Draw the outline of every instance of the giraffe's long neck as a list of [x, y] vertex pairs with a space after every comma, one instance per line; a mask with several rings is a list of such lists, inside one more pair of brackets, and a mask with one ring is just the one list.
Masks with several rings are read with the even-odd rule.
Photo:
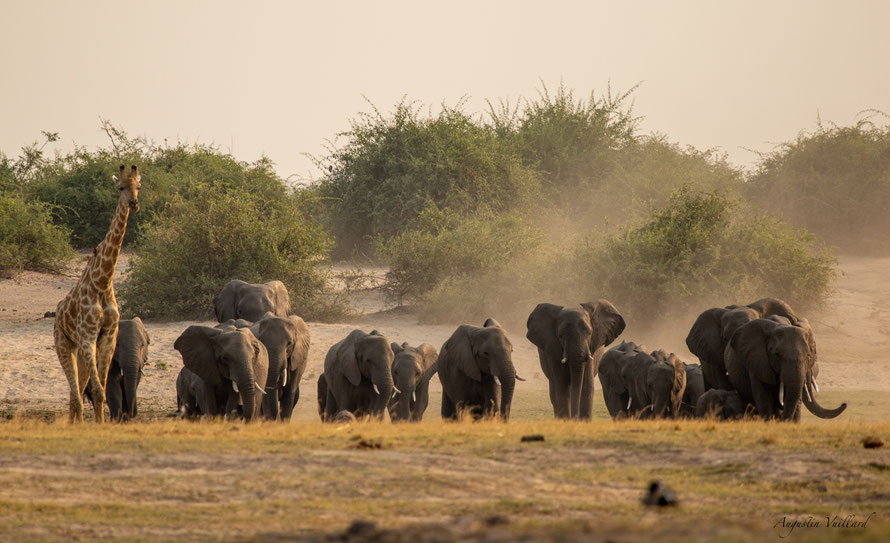
[[107, 235], [97, 248], [96, 254], [93, 258], [90, 278], [91, 286], [98, 291], [106, 291], [111, 287], [113, 275], [120, 251], [127, 224], [129, 212], [129, 202], [127, 198], [122, 196], [119, 201], [114, 217]]

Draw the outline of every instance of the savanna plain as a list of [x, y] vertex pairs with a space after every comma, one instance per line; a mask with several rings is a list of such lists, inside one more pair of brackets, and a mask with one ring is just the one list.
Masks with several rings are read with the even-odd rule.
[[[708, 420], [610, 421], [597, 386], [592, 423], [554, 421], [536, 352], [520, 326], [508, 324], [517, 372], [528, 380], [517, 385], [511, 422], [442, 422], [438, 415], [440, 386], [434, 379], [430, 406], [422, 423], [391, 425], [389, 421], [323, 425], [317, 420], [315, 386], [327, 348], [355, 328], [376, 328], [395, 340], [440, 346], [458, 323], [426, 325], [404, 311], [385, 311], [376, 291], [352, 293], [363, 314], [341, 323], [309, 323], [313, 345], [292, 423], [189, 422], [167, 417], [176, 409], [175, 379], [183, 363], [172, 342], [191, 322], [147, 322], [151, 341], [149, 364], [139, 389], [139, 419], [128, 424], [67, 424], [67, 384], [52, 348], [52, 319], [43, 318], [75, 282], [88, 254], [81, 252], [63, 275], [23, 272], [0, 282], [0, 459], [0, 540], [181, 540], [568, 541], [859, 540], [890, 540], [890, 447], [866, 448], [863, 441], [890, 439], [890, 372], [885, 363], [890, 344], [890, 258], [842, 257], [833, 293], [819, 313], [809, 314], [819, 345], [821, 403], [830, 406], [846, 400], [849, 409], [838, 419], [819, 420], [805, 412], [800, 425], [761, 421], [717, 422]], [[692, 362], [683, 340], [696, 314], [645, 331], [641, 341], [673, 351]], [[650, 481], [660, 479], [676, 493], [678, 505], [653, 511], [640, 501]], [[120, 259], [115, 285], [127, 282], [128, 253]], [[637, 339], [642, 332], [630, 323], [622, 338]], [[545, 441], [521, 442], [529, 434], [541, 434]]]

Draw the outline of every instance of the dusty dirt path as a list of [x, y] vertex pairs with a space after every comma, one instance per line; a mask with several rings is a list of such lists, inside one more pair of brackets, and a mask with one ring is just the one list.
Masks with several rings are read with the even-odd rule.
[[[821, 368], [820, 385], [822, 390], [845, 391], [890, 391], [890, 258], [844, 258], [840, 264], [841, 272], [831, 299], [823, 311], [809, 317], [816, 329]], [[82, 268], [85, 254], [80, 254], [65, 276], [25, 272], [13, 278], [0, 279], [0, 408], [7, 411], [22, 409], [62, 412], [67, 409], [67, 386], [52, 347], [52, 319], [42, 317], [46, 311], [54, 311], [57, 303], [75, 283]], [[327, 349], [355, 328], [377, 329], [395, 341], [415, 344], [429, 342], [438, 348], [453, 331], [457, 323], [441, 325], [420, 325], [412, 315], [397, 311], [381, 312], [383, 301], [379, 296], [364, 296], [356, 305], [366, 314], [346, 323], [309, 323], [312, 340], [309, 365], [301, 389], [301, 399], [295, 416], [296, 420], [315, 420], [315, 382], [321, 370]], [[172, 346], [176, 338], [191, 322], [164, 322], [145, 325], [152, 339], [149, 365], [139, 391], [141, 411], [171, 412], [175, 407], [175, 379], [182, 365], [181, 358]], [[528, 379], [517, 392], [516, 406], [528, 400], [535, 405], [546, 405], [546, 382], [541, 375], [536, 350], [524, 338], [524, 330], [508, 329], [514, 344], [514, 360], [518, 373]], [[695, 361], [684, 347], [685, 332], [691, 324], [691, 320], [651, 334], [642, 340], [651, 347], [659, 346]], [[116, 284], [123, 282], [130, 256], [123, 254], [118, 265]], [[637, 340], [632, 322], [623, 336]], [[433, 398], [429, 412], [435, 412], [437, 404]], [[604, 414], [599, 405], [594, 408], [598, 415]]]

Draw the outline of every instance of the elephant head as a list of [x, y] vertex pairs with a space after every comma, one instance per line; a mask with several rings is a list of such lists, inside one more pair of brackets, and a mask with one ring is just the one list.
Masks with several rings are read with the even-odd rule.
[[742, 398], [738, 391], [733, 391], [717, 389], [712, 389], [703, 393], [698, 399], [695, 405], [695, 415], [700, 418], [712, 416], [724, 420], [743, 418], [747, 412], [748, 402]]
[[674, 353], [667, 354], [664, 350], [656, 350], [650, 354], [656, 362], [648, 371], [647, 380], [650, 398], [654, 400], [653, 411], [656, 416], [664, 416], [669, 409], [671, 417], [676, 418], [679, 414], [687, 383], [686, 366]]
[[[539, 304], [531, 313], [527, 322], [527, 338], [543, 353], [551, 360], [557, 360], [562, 364], [567, 364], [570, 372], [569, 395], [569, 417], [578, 418], [581, 412], [581, 394], [586, 372], [591, 372], [589, 380], [597, 373], [598, 350], [613, 342], [625, 329], [625, 321], [612, 304], [602, 299], [591, 302], [583, 303], [578, 307], [568, 308], [546, 303]], [[593, 398], [588, 398], [584, 400], [588, 402]]]
[[[834, 418], [845, 410], [846, 402], [831, 411], [820, 406], [815, 398], [818, 369], [816, 347], [813, 333], [806, 319], [800, 319], [791, 325], [772, 319], [756, 319], [741, 327], [731, 338], [727, 351], [732, 351], [730, 355], [745, 369], [750, 380], [753, 400], [760, 414], [767, 417], [775, 415], [779, 404], [778, 391], [780, 383], [784, 388], [784, 396], [781, 400], [783, 420], [799, 421], [801, 401], [813, 415], [823, 418]], [[771, 397], [774, 390], [776, 398]]]
[[415, 412], [416, 402], [428, 402], [428, 386], [429, 380], [435, 372], [435, 364], [438, 354], [434, 347], [428, 343], [424, 343], [416, 347], [412, 347], [406, 343], [399, 345], [393, 342], [391, 346], [395, 356], [392, 365], [391, 370], [395, 391], [390, 404], [390, 416], [393, 421], [419, 420], [419, 416]]
[[268, 354], [264, 345], [246, 328], [227, 331], [205, 326], [194, 325], [189, 327], [174, 341], [174, 348], [180, 352], [185, 366], [201, 378], [204, 383], [209, 406], [214, 415], [222, 413], [227, 402], [230, 406], [239, 394], [243, 407], [245, 420], [249, 421], [259, 414], [264, 390], [261, 384], [266, 382], [268, 369]]
[[130, 320], [120, 320], [116, 345], [112, 360], [112, 369], [115, 365], [119, 368], [121, 381], [118, 387], [106, 386], [106, 392], [111, 418], [124, 420], [134, 418], [137, 413], [137, 388], [139, 384], [147, 362], [150, 339], [141, 320], [137, 317]]
[[265, 313], [270, 312], [281, 317], [286, 317], [290, 309], [290, 302], [287, 290], [282, 281], [273, 281], [263, 284], [249, 284], [240, 280], [231, 280], [213, 299], [214, 312], [218, 321], [222, 322], [231, 319], [245, 319], [252, 322], [260, 320]]

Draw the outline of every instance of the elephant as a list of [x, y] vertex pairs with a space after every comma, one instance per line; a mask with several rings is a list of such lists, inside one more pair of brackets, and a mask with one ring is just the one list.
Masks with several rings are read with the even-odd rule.
[[686, 339], [687, 346], [692, 353], [699, 358], [702, 368], [705, 390], [715, 388], [729, 390], [733, 388], [726, 371], [724, 359], [724, 354], [728, 341], [741, 326], [757, 318], [766, 318], [772, 315], [784, 317], [794, 324], [799, 318], [787, 303], [774, 298], [764, 298], [745, 306], [730, 305], [723, 308], [711, 308], [701, 313], [693, 325]]
[[702, 394], [699, 398], [695, 406], [695, 416], [701, 418], [712, 416], [722, 420], [740, 419], [744, 417], [748, 409], [749, 403], [742, 398], [738, 391], [732, 390], [710, 389]]
[[188, 418], [209, 414], [210, 410], [206, 402], [205, 389], [205, 385], [202, 379], [197, 375], [186, 367], [183, 367], [178, 375], [176, 384], [177, 396], [177, 410], [173, 416]]
[[391, 421], [421, 421], [429, 402], [429, 381], [437, 370], [436, 362], [438, 354], [432, 345], [425, 343], [413, 348], [407, 342], [400, 345], [392, 343], [391, 347], [395, 356], [391, 369], [395, 390], [388, 407]]
[[224, 329], [198, 325], [191, 325], [174, 341], [174, 347], [182, 356], [184, 366], [197, 375], [204, 383], [205, 400], [209, 415], [230, 415], [236, 411], [239, 403], [243, 406], [243, 418], [248, 422], [259, 416], [265, 391], [261, 383], [267, 383], [269, 360], [267, 349], [248, 328]]
[[661, 350], [645, 353], [645, 347], [632, 342], [625, 341], [604, 353], [600, 362], [599, 376], [607, 409], [614, 420], [635, 415], [644, 418], [665, 416], [668, 412], [675, 417], [679, 415], [683, 397], [685, 392], [687, 373], [686, 366], [674, 353], [668, 354]]
[[636, 352], [625, 355], [626, 360], [621, 373], [630, 392], [631, 401], [630, 410], [631, 415], [643, 418], [671, 416], [675, 418], [679, 416], [680, 408], [686, 385], [686, 366], [674, 353], [668, 354], [662, 350], [656, 350], [649, 354], [642, 352]]
[[256, 322], [250, 323], [242, 319], [226, 321], [219, 326], [229, 325], [239, 328], [247, 327], [266, 347], [269, 357], [269, 367], [263, 402], [263, 416], [270, 420], [290, 420], [294, 408], [299, 399], [299, 388], [302, 377], [307, 365], [310, 336], [308, 328], [303, 320], [298, 316], [280, 317], [268, 311]]
[[683, 395], [680, 411], [681, 416], [692, 417], [696, 416], [696, 411], [698, 400], [705, 392], [702, 368], [699, 364], [692, 364], [686, 363], [686, 386]]
[[556, 418], [590, 419], [592, 414], [593, 380], [598, 370], [598, 364], [605, 347], [613, 342], [625, 329], [625, 320], [609, 301], [597, 300], [569, 308], [547, 303], [538, 304], [528, 317], [526, 337], [537, 347], [542, 370], [549, 381], [550, 398]]
[[614, 419], [629, 417], [630, 397], [630, 391], [625, 382], [622, 372], [626, 359], [626, 355], [644, 351], [645, 347], [640, 346], [633, 342], [623, 340], [620, 344], [606, 351], [600, 359], [598, 370], [598, 376], [602, 387], [604, 400], [610, 416]]
[[481, 328], [467, 324], [459, 326], [441, 348], [436, 365], [443, 391], [441, 409], [442, 419], [457, 419], [465, 409], [474, 418], [499, 416], [505, 423], [509, 418], [516, 380], [524, 380], [518, 377], [512, 359], [512, 345], [505, 331], [496, 320], [488, 318]]
[[333, 420], [337, 413], [343, 410], [351, 411], [357, 418], [367, 415], [378, 419], [382, 418], [393, 392], [393, 381], [391, 371], [394, 354], [388, 339], [375, 330], [370, 333], [355, 329], [345, 338], [332, 346], [327, 353], [324, 364], [324, 373], [318, 378], [319, 410], [323, 420]]
[[230, 319], [244, 319], [251, 322], [259, 321], [266, 312], [270, 312], [279, 317], [287, 317], [290, 310], [290, 302], [288, 293], [284, 284], [280, 281], [275, 280], [264, 284], [249, 284], [240, 280], [232, 280], [224, 286], [220, 292], [213, 298], [214, 312], [218, 322], [223, 322]]
[[[821, 418], [835, 418], [846, 409], [846, 402], [834, 409], [823, 408], [816, 401], [818, 366], [814, 335], [807, 320], [801, 317], [790, 325], [781, 319], [759, 319], [751, 321], [739, 328], [730, 339], [725, 351], [724, 358], [730, 381], [742, 398], [756, 407], [758, 415], [768, 419], [780, 416], [785, 421], [799, 421], [801, 413], [800, 402], [812, 413]], [[780, 398], [780, 387], [785, 389]]]
[[[150, 339], [140, 318], [120, 320], [118, 326], [118, 334], [111, 364], [108, 372], [105, 391], [105, 397], [111, 420], [116, 421], [123, 421], [135, 418], [137, 411], [137, 390], [147, 362]], [[92, 391], [88, 386], [86, 393], [89, 400], [93, 404]]]

